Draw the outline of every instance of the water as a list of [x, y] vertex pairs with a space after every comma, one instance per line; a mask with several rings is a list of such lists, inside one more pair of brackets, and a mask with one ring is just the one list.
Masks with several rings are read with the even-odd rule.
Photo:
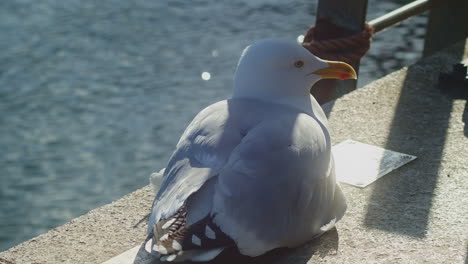
[[[229, 1], [200, 0], [194, 1], [170, 0], [149, 1], [145, 0], [124, 1], [57, 0], [2, 0], [0, 4], [0, 164], [0, 251], [8, 248], [57, 226], [92, 209], [105, 204], [147, 184], [149, 174], [164, 167], [179, 137], [188, 123], [202, 107], [227, 97], [230, 93], [232, 75], [239, 55], [244, 47], [257, 39], [277, 37], [295, 39], [314, 21], [316, 1], [251, 0]], [[372, 49], [361, 64], [360, 86], [412, 62], [420, 56], [423, 41], [425, 18], [419, 17], [375, 37]], [[408, 1], [369, 1], [369, 19], [375, 18]]]

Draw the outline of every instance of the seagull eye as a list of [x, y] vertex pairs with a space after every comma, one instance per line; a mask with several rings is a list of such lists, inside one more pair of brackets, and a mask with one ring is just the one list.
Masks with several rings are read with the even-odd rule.
[[296, 68], [300, 68], [303, 67], [304, 63], [303, 61], [299, 60], [300, 61], [296, 61], [294, 64], [294, 65]]

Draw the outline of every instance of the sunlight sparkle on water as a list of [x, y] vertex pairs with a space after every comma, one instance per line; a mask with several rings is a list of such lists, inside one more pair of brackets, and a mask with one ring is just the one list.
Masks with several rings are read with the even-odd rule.
[[302, 43], [304, 39], [304, 35], [299, 35], [297, 38], [297, 42], [300, 43]]
[[204, 72], [201, 74], [201, 78], [206, 81], [211, 79], [211, 74], [208, 72]]

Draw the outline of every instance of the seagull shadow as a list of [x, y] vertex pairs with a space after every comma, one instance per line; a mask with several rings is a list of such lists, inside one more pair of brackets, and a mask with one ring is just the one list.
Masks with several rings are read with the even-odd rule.
[[[339, 239], [338, 233], [336, 228], [333, 229], [319, 237], [297, 248], [283, 248], [275, 249], [267, 253], [257, 257], [249, 257], [240, 254], [237, 248], [230, 248], [223, 251], [220, 255], [210, 262], [203, 262], [207, 264], [236, 264], [240, 263], [247, 264], [287, 263], [294, 263], [296, 264], [307, 263], [312, 257], [323, 258], [329, 255], [336, 255], [338, 251]], [[169, 263], [167, 262], [163, 262], [148, 253], [144, 248], [145, 242], [141, 246], [133, 263], [136, 264], [148, 264]], [[179, 262], [182, 263], [191, 264], [200, 263], [201, 262]]]
[[163, 262], [162, 262], [156, 257], [152, 255], [145, 250], [145, 248], [146, 240], [140, 247], [136, 256], [133, 262], [133, 264], [148, 264], [165, 263]]

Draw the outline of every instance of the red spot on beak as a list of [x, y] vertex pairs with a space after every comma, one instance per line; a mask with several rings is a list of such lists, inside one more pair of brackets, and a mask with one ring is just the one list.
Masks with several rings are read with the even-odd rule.
[[340, 79], [344, 80], [349, 78], [349, 74], [345, 73], [341, 73], [343, 74], [340, 74]]

